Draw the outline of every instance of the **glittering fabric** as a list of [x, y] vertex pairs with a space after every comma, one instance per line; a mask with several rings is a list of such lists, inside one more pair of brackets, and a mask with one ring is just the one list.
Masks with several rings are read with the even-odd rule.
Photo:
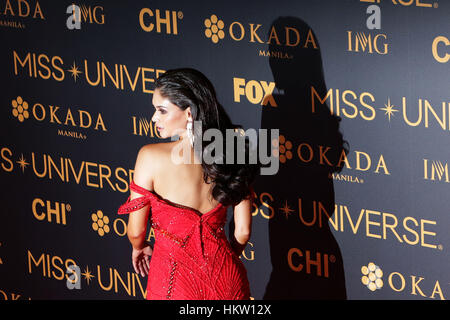
[[146, 299], [210, 300], [227, 300], [250, 299], [250, 292], [246, 269], [237, 255], [233, 252], [224, 231], [226, 220], [227, 207], [219, 203], [215, 208], [204, 214], [195, 209], [166, 200], [154, 192], [143, 188], [137, 185], [132, 181], [129, 188], [143, 196], [130, 200], [130, 196], [118, 209], [118, 214], [127, 214], [150, 204], [151, 212], [151, 224], [155, 233], [155, 242], [149, 268]]

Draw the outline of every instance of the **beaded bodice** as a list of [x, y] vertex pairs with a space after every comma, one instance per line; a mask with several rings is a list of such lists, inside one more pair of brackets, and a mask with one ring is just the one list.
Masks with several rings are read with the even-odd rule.
[[248, 297], [249, 292], [245, 269], [240, 260], [232, 250], [224, 231], [228, 208], [219, 203], [216, 207], [205, 213], [201, 213], [196, 209], [169, 201], [153, 191], [148, 190], [139, 186], [132, 181], [129, 188], [143, 196], [130, 200], [129, 196], [127, 201], [119, 207], [118, 214], [126, 214], [149, 205], [151, 223], [155, 236], [155, 243], [150, 265], [147, 293], [151, 298], [172, 299], [175, 291], [179, 295], [174, 298], [189, 299], [232, 299], [242, 296]]

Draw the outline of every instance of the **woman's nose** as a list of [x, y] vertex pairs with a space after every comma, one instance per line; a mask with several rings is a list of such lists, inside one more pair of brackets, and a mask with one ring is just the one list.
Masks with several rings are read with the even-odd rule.
[[155, 124], [158, 120], [156, 116], [156, 111], [155, 111], [151, 119], [151, 121], [155, 122]]

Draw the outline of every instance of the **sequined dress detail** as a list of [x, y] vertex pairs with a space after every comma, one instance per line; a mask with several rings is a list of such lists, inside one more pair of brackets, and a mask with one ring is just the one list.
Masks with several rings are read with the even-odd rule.
[[130, 200], [130, 196], [118, 209], [118, 214], [126, 214], [149, 205], [151, 225], [154, 229], [155, 239], [148, 275], [146, 299], [151, 300], [173, 299], [180, 300], [235, 300], [250, 299], [250, 292], [247, 272], [241, 260], [233, 251], [224, 231], [228, 209], [220, 203], [213, 209], [203, 214], [195, 209], [166, 200], [156, 193], [139, 186], [132, 181], [129, 188], [143, 196]]

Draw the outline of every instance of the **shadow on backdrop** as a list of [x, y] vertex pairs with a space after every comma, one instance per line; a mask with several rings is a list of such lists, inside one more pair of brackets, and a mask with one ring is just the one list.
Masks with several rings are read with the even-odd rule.
[[[295, 17], [280, 17], [271, 24], [277, 32], [269, 35], [269, 62], [277, 88], [272, 96], [277, 106], [263, 105], [261, 128], [268, 129], [280, 128], [280, 168], [276, 175], [259, 176], [254, 189], [261, 196], [261, 192], [268, 192], [263, 200], [271, 204], [273, 211], [266, 210], [267, 215], [273, 215], [268, 222], [269, 239], [272, 270], [263, 299], [347, 299], [342, 256], [339, 247], [330, 229], [328, 220], [334, 213], [335, 205], [333, 180], [330, 174], [340, 172], [343, 165], [342, 155], [349, 153], [339, 129], [340, 118], [331, 114], [326, 102], [322, 103], [327, 94], [319, 45], [318, 41], [311, 29], [304, 21]], [[286, 41], [291, 44], [299, 43], [295, 46], [286, 46]], [[311, 92], [313, 87], [317, 95]], [[315, 102], [313, 110], [312, 96]]]

